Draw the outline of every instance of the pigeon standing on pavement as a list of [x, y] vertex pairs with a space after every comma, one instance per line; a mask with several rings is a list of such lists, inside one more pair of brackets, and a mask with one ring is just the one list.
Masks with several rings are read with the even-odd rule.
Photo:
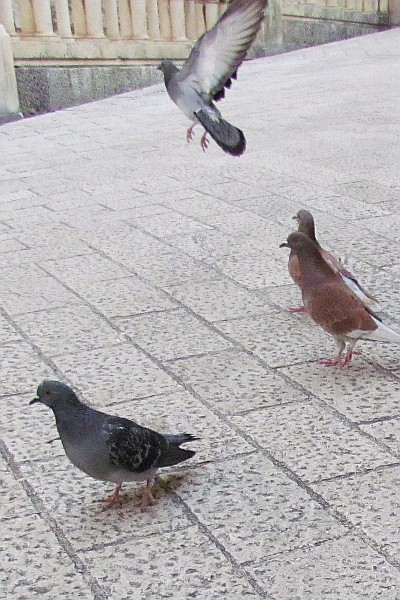
[[[375, 313], [380, 312], [381, 308], [377, 300], [367, 291], [361, 285], [352, 273], [346, 269], [340, 261], [327, 250], [323, 249], [316, 238], [314, 219], [310, 211], [305, 210], [301, 210], [292, 218], [297, 220], [298, 224], [298, 231], [308, 236], [318, 247], [323, 258], [332, 268], [340, 274], [344, 282], [347, 286], [361, 301], [365, 307]], [[288, 263], [288, 268], [290, 276], [297, 285], [301, 287], [299, 262], [297, 254], [291, 251]], [[290, 309], [291, 312], [305, 312], [304, 307]]]
[[246, 142], [243, 132], [223, 119], [213, 101], [217, 101], [224, 97], [226, 88], [231, 86], [232, 78], [236, 79], [237, 70], [255, 38], [263, 21], [267, 0], [232, 0], [225, 12], [211, 29], [200, 37], [193, 48], [188, 58], [180, 71], [170, 60], [163, 60], [158, 68], [163, 72], [165, 84], [168, 94], [178, 107], [194, 123], [187, 131], [187, 142], [193, 138], [193, 127], [199, 122], [204, 128], [205, 132], [201, 139], [201, 145], [204, 151], [208, 146], [207, 132], [224, 151], [235, 156], [241, 155], [245, 150]]
[[73, 464], [82, 471], [95, 479], [112, 482], [116, 485], [115, 492], [108, 500], [108, 505], [121, 504], [120, 492], [123, 482], [135, 481], [136, 482], [147, 481], [142, 497], [141, 507], [144, 512], [148, 505], [155, 503], [151, 491], [155, 476], [160, 468], [176, 465], [194, 456], [194, 451], [180, 448], [181, 444], [200, 439], [185, 433], [176, 435], [162, 434], [141, 426], [128, 419], [110, 415], [93, 409], [81, 402], [73, 390], [65, 384], [57, 381], [44, 380], [37, 390], [37, 396], [29, 404], [40, 402], [52, 409], [56, 420], [56, 424], [66, 455]]
[[360, 300], [347, 286], [340, 274], [331, 267], [322, 257], [319, 247], [306, 235], [300, 232], [294, 232], [287, 237], [287, 242], [280, 245], [280, 247], [288, 247], [298, 259], [301, 291], [305, 308], [313, 320], [327, 332], [334, 337], [339, 349], [338, 355], [333, 358], [322, 361], [327, 366], [341, 364], [341, 356], [347, 344], [347, 352], [341, 366], [348, 366], [351, 362], [354, 346], [359, 339], [400, 343], [400, 334], [382, 323]]

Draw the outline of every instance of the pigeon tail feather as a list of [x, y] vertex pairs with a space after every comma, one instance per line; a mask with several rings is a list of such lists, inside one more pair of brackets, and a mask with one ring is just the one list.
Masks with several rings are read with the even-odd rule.
[[182, 444], [194, 441], [201, 439], [200, 438], [191, 434], [185, 433], [181, 433], [183, 434], [164, 434], [164, 438], [165, 437], [169, 443], [169, 444], [179, 446]]
[[400, 334], [374, 317], [372, 317], [378, 328], [373, 331], [368, 332], [362, 336], [365, 339], [390, 342], [395, 343], [400, 343]]
[[182, 433], [177, 435], [171, 435], [165, 434], [164, 437], [169, 442], [168, 450], [160, 457], [155, 466], [156, 468], [165, 467], [171, 467], [187, 460], [197, 453], [193, 450], [187, 450], [184, 448], [180, 448], [180, 445], [200, 439], [189, 433]]
[[195, 116], [204, 128], [218, 145], [226, 152], [234, 156], [240, 156], [244, 151], [246, 147], [246, 141], [243, 132], [220, 117], [211, 116], [206, 110], [203, 109], [195, 112]]

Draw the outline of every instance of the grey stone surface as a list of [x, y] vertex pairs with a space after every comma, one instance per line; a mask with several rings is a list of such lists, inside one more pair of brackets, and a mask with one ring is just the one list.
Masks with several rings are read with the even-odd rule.
[[231, 460], [221, 464], [210, 465], [207, 470], [195, 471], [191, 477], [177, 492], [203, 524], [206, 524], [222, 546], [229, 546], [230, 552], [240, 564], [262, 558], [268, 560], [273, 555], [289, 551], [308, 544], [314, 544], [344, 533], [344, 527], [320, 507], [309, 495], [286, 476], [273, 467], [269, 460], [258, 453], [253, 455]]
[[351, 429], [331, 414], [311, 403], [300, 403], [268, 408], [258, 411], [254, 411], [245, 416], [235, 416], [232, 421], [253, 438], [263, 447], [267, 449], [275, 458], [285, 464], [305, 481], [315, 481], [396, 462], [398, 462], [386, 452], [381, 450], [375, 443], [365, 439], [360, 433]]
[[305, 395], [288, 383], [275, 372], [259, 364], [257, 360], [242, 351], [229, 350], [224, 352], [178, 360], [169, 364], [172, 371], [210, 405], [215, 408], [218, 412], [230, 414], [240, 413], [301, 399], [305, 399]]
[[57, 110], [85, 102], [101, 99], [111, 95], [125, 92], [148, 86], [160, 82], [160, 74], [154, 67], [137, 65], [125, 66], [82, 66], [78, 67], [30, 66], [21, 66], [16, 69], [16, 75], [20, 100], [21, 112], [26, 116]]
[[[186, 529], [146, 538], [134, 547], [129, 541], [119, 546], [122, 558], [116, 555], [115, 548], [107, 547], [87, 553], [88, 564], [94, 575], [101, 580], [108, 579], [105, 587], [108, 597], [140, 600], [144, 599], [149, 600], [155, 597], [174, 598], [186, 598], [195, 597], [201, 600], [217, 600], [222, 597], [226, 596], [235, 600], [245, 599], [254, 600], [260, 597], [245, 578], [216, 547], [199, 528], [193, 526]], [[176, 552], [182, 557], [178, 563], [175, 559]]]
[[400, 582], [398, 570], [384, 560], [380, 554], [351, 537], [345, 536], [339, 539], [329, 540], [312, 548], [304, 548], [295, 551], [284, 557], [280, 556], [268, 561], [260, 562], [250, 566], [249, 570], [257, 579], [265, 591], [277, 600], [296, 600], [310, 598], [316, 599], [329, 598], [333, 600], [385, 599], [397, 600]]
[[[384, 320], [400, 330], [399, 304], [400, 244], [398, 239], [400, 184], [398, 122], [400, 29], [246, 63], [222, 108], [224, 116], [245, 131], [248, 147], [238, 160], [226, 155], [212, 142], [206, 154], [199, 147], [200, 130], [190, 146], [185, 142], [186, 121], [159, 86], [0, 127], [0, 390], [0, 479], [2, 484], [0, 596], [5, 598], [86, 599], [170, 598], [306, 600], [339, 599], [397, 600], [400, 588], [399, 535], [399, 346], [361, 342], [350, 369], [329, 369], [315, 362], [337, 351], [334, 342], [305, 315], [290, 315], [289, 308], [300, 304], [300, 295], [287, 273], [287, 251], [277, 248], [294, 226], [292, 216], [302, 207], [314, 212], [320, 242], [344, 260], [382, 303]], [[157, 505], [147, 514], [139, 513], [140, 484], [124, 484], [124, 505], [108, 512], [98, 501], [111, 493], [113, 485], [90, 479], [69, 463], [61, 446], [51, 410], [28, 404], [43, 378], [61, 379], [73, 386], [87, 403], [162, 431], [187, 431], [202, 438], [192, 444], [197, 453], [192, 460], [162, 472], [156, 484]]]
[[324, 386], [321, 385], [321, 372], [320, 365], [313, 363], [297, 365], [282, 369], [282, 372], [295, 382], [300, 383], [304, 388], [312, 393], [352, 421], [366, 421], [370, 419], [383, 418], [397, 415], [399, 411], [400, 382], [383, 371], [376, 365], [370, 364], [358, 356], [356, 361], [346, 378], [343, 378], [342, 373], [328, 368], [324, 370]]
[[82, 392], [88, 401], [101, 406], [114, 402], [121, 402], [135, 398], [147, 397], [177, 389], [179, 385], [163, 370], [142, 352], [129, 344], [122, 343], [117, 345], [84, 350], [77, 352], [60, 355], [54, 358], [55, 363], [62, 371], [69, 380], [73, 382]]
[[[369, 24], [367, 19], [369, 15], [341, 9], [335, 14], [326, 14], [329, 10], [329, 6], [322, 15], [317, 13], [308, 18], [286, 15], [282, 18], [283, 29], [284, 47], [289, 50], [314, 45], [326, 43], [362, 35], [371, 34], [382, 29], [387, 28], [374, 23]], [[367, 22], [359, 23], [349, 19], [362, 18], [362, 14]], [[375, 19], [380, 17], [375, 13], [369, 13]], [[322, 7], [315, 7], [318, 9], [322, 12]]]
[[231, 344], [216, 332], [212, 330], [205, 324], [193, 316], [184, 309], [161, 312], [151, 315], [142, 315], [128, 319], [120, 319], [116, 321], [120, 330], [126, 334], [136, 343], [159, 360], [166, 361], [178, 358], [183, 358], [188, 356], [227, 349]]
[[392, 419], [390, 420], [362, 425], [364, 426], [360, 427], [365, 431], [391, 448], [400, 456], [400, 419]]
[[[7, 551], [3, 553], [1, 584], [5, 597], [14, 598], [20, 600], [40, 594], [41, 599], [51, 600], [56, 592], [57, 597], [68, 599], [72, 597], [84, 599], [94, 597], [89, 586], [87, 585], [71, 559], [60, 546], [54, 533], [38, 514], [34, 514], [13, 519], [3, 519], [0, 536], [1, 544]], [[25, 557], [25, 561], [21, 561], [21, 555]]]
[[400, 465], [376, 472], [371, 472], [360, 477], [355, 475], [347, 479], [335, 482], [325, 482], [314, 487], [339, 513], [345, 515], [352, 524], [361, 526], [364, 531], [383, 549], [397, 561], [400, 543], [398, 535], [398, 513], [399, 507], [398, 490], [400, 474]]

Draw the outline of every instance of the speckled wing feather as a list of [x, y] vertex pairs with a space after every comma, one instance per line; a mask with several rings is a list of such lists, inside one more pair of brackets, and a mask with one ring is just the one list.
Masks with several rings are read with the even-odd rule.
[[164, 436], [152, 430], [142, 427], [127, 419], [116, 417], [108, 416], [104, 423], [102, 428], [107, 440], [106, 442], [109, 450], [110, 462], [117, 467], [126, 469], [137, 473], [141, 473], [156, 467], [160, 457], [168, 451], [169, 444]]
[[264, 10], [267, 4], [267, 0], [232, 0], [226, 11], [216, 24], [198, 40], [185, 64], [177, 77], [181, 80], [186, 79], [188, 84], [194, 87], [199, 93], [208, 95], [217, 99], [221, 98], [224, 86], [230, 87], [231, 77], [236, 77], [236, 71], [244, 59], [249, 48], [256, 36], [264, 16]]

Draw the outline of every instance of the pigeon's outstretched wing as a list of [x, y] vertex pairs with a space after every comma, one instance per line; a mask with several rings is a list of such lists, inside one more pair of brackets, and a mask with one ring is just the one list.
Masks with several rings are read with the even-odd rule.
[[264, 10], [267, 5], [267, 0], [232, 0], [226, 11], [215, 25], [198, 40], [178, 76], [180, 80], [186, 79], [200, 93], [208, 95], [215, 99], [223, 97], [224, 86], [230, 87], [232, 77], [236, 78], [236, 71], [244, 59], [249, 48], [256, 36], [264, 16]]

